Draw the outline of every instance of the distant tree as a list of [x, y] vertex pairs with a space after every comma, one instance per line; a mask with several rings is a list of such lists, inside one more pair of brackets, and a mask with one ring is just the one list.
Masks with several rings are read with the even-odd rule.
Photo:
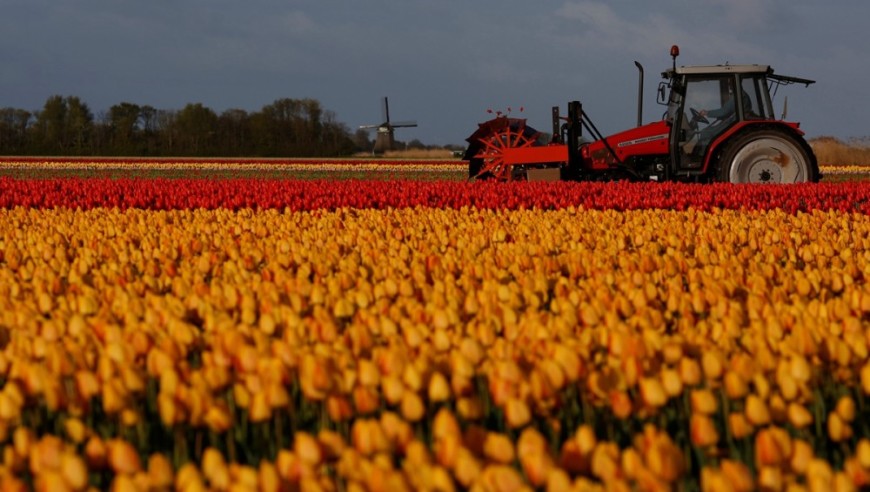
[[210, 155], [214, 144], [217, 128], [218, 117], [213, 110], [204, 106], [200, 103], [186, 105], [176, 116], [174, 126], [179, 137], [179, 146], [184, 155]]
[[369, 131], [365, 129], [357, 129], [353, 136], [353, 139], [352, 139], [354, 146], [356, 152], [371, 152], [373, 147], [373, 141], [369, 137]]
[[251, 143], [251, 132], [250, 117], [248, 113], [241, 109], [228, 109], [223, 112], [218, 119], [217, 125], [218, 143], [218, 150], [221, 155], [230, 156], [237, 156], [249, 154], [252, 148]]
[[77, 155], [83, 155], [93, 153], [92, 136], [94, 128], [94, 117], [87, 105], [81, 101], [78, 97], [72, 96], [66, 98], [66, 119], [63, 138], [65, 146], [73, 153]]
[[66, 116], [66, 105], [63, 97], [59, 95], [53, 95], [48, 98], [45, 103], [42, 110], [37, 113], [36, 121], [34, 127], [34, 144], [38, 153], [53, 154], [57, 154], [62, 153], [63, 147], [63, 138]]
[[200, 103], [188, 104], [180, 110], [163, 110], [128, 102], [117, 103], [96, 116], [79, 97], [54, 95], [47, 99], [42, 109], [33, 113], [13, 108], [0, 108], [0, 153], [8, 154], [107, 155], [130, 155], [265, 156], [332, 156], [349, 155], [355, 151], [372, 149], [369, 134], [363, 131], [352, 132], [338, 120], [334, 112], [324, 109], [319, 101], [309, 98], [301, 99], [281, 98], [263, 107], [260, 111], [249, 113], [241, 109], [227, 109], [220, 116]]
[[353, 154], [356, 146], [350, 136], [350, 131], [346, 125], [337, 121], [335, 113], [331, 111], [325, 111], [323, 115], [322, 130], [322, 135], [319, 147], [320, 150], [317, 155], [331, 157]]
[[427, 146], [417, 139], [414, 139], [407, 143], [407, 149], [422, 150], [426, 150]]
[[32, 114], [26, 110], [7, 107], [5, 108], [0, 108], [0, 153], [11, 154], [24, 154], [27, 150], [27, 135], [28, 128], [31, 122]]
[[33, 136], [31, 150], [38, 153], [57, 154], [81, 154], [91, 152], [92, 148], [91, 136], [93, 129], [93, 116], [88, 106], [77, 97], [63, 97], [55, 94], [47, 99], [42, 110], [38, 113], [32, 130]]
[[127, 102], [114, 105], [109, 110], [109, 120], [112, 152], [121, 155], [134, 155], [140, 152], [138, 144], [138, 132], [140, 127], [141, 109], [139, 105]]

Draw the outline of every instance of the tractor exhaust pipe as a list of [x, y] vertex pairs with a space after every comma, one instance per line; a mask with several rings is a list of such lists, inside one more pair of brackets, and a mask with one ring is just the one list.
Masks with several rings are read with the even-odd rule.
[[637, 124], [637, 128], [643, 125], [643, 93], [644, 71], [643, 66], [637, 61], [633, 61], [639, 71], [638, 94]]

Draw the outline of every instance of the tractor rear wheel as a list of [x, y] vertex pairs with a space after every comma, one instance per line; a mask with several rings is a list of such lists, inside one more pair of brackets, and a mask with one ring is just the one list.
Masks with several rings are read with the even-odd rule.
[[785, 183], [814, 182], [818, 181], [818, 166], [814, 155], [808, 145], [802, 139], [783, 130], [774, 128], [756, 131], [737, 136], [727, 144], [723, 151], [719, 162], [720, 180], [733, 183]]

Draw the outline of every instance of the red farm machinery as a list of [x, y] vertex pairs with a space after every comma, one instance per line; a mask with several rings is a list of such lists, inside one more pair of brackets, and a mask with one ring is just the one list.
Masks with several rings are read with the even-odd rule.
[[[673, 67], [663, 72], [657, 93], [657, 103], [668, 106], [662, 120], [642, 125], [643, 67], [635, 61], [639, 73], [638, 127], [606, 137], [602, 136], [577, 101], [569, 102], [566, 116], [561, 116], [558, 106], [552, 109], [553, 133], [547, 138], [529, 126], [524, 119], [501, 114], [481, 124], [467, 140], [469, 144], [463, 158], [469, 162], [469, 179], [526, 180], [614, 180], [761, 183], [816, 182], [819, 178], [818, 164], [797, 123], [784, 121], [787, 98], [781, 120], [774, 115], [772, 98], [780, 86], [796, 83], [808, 86], [815, 81], [777, 74], [767, 65], [676, 66], [679, 47], [672, 46]], [[583, 129], [589, 133], [591, 140], [584, 138]]]

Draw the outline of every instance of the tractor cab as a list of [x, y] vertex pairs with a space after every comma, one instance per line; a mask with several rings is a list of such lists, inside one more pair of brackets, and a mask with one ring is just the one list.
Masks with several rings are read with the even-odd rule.
[[725, 65], [713, 66], [680, 67], [664, 73], [664, 77], [670, 79], [671, 91], [667, 103], [668, 109], [666, 118], [671, 127], [671, 154], [677, 173], [700, 169], [704, 166], [710, 145], [739, 123], [752, 120], [775, 120], [766, 79], [770, 71], [769, 66], [755, 65]]
[[[689, 177], [709, 173], [711, 165], [717, 164], [719, 156], [726, 147], [725, 143], [733, 136], [752, 127], [759, 128], [758, 123], [773, 123], [779, 125], [783, 123], [776, 118], [772, 104], [771, 89], [775, 93], [780, 85], [793, 83], [812, 84], [812, 80], [776, 75], [768, 65], [752, 65], [676, 66], [676, 57], [680, 52], [675, 46], [671, 52], [675, 65], [661, 74], [666, 81], [660, 83], [658, 94], [660, 104], [667, 104], [665, 119], [670, 128], [670, 152], [671, 170], [675, 176]], [[671, 95], [664, 100], [669, 87]], [[799, 128], [794, 124], [794, 132]]]

